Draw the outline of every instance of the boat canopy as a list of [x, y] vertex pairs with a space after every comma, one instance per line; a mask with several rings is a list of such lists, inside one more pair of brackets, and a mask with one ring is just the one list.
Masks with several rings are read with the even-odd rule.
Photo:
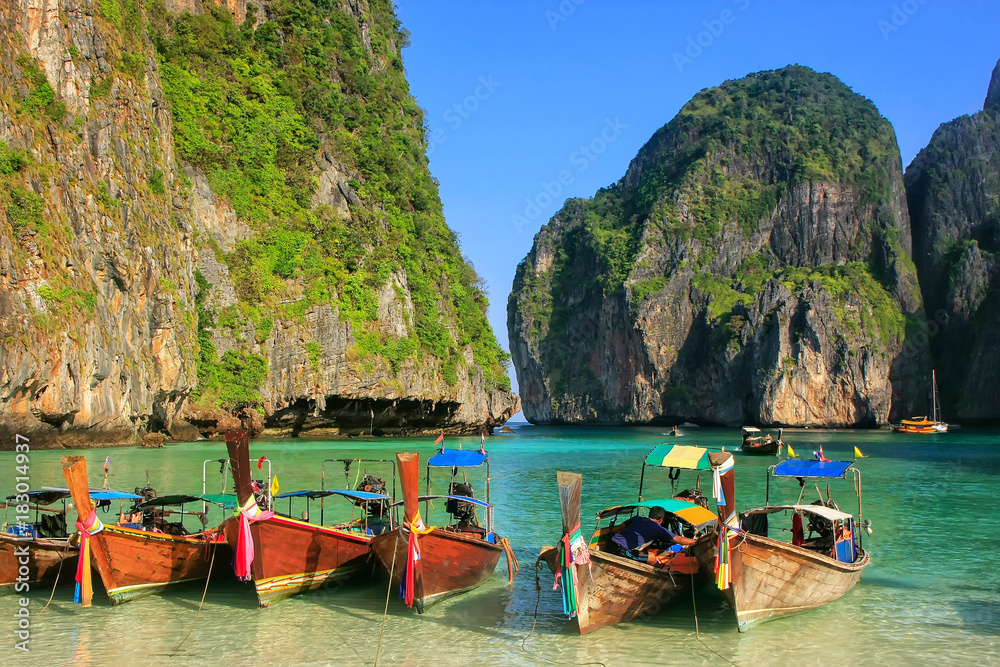
[[228, 509], [237, 507], [237, 496], [234, 494], [206, 494], [199, 497], [203, 500], [210, 503], [215, 504]]
[[12, 494], [6, 497], [6, 500], [11, 501], [16, 500], [19, 495], [27, 497], [28, 501], [33, 502], [37, 505], [46, 506], [71, 496], [68, 491], [60, 491], [48, 489], [47, 490], [31, 491], [25, 494]]
[[839, 510], [821, 505], [783, 505], [779, 506], [771, 506], [766, 508], [767, 512], [770, 513], [778, 511], [793, 510], [822, 517], [829, 520], [843, 520], [852, 519], [853, 515]]
[[[423, 502], [441, 498], [454, 500], [462, 502], [466, 502], [486, 508], [492, 507], [492, 505], [483, 500], [477, 499], [472, 497], [456, 495], [426, 495], [418, 497], [418, 502]], [[393, 507], [402, 505], [405, 501], [401, 500], [393, 503]]]
[[[123, 492], [106, 490], [89, 490], [89, 494], [92, 500], [132, 500], [141, 499], [141, 496], [135, 494]], [[43, 487], [42, 490], [46, 492], [58, 492], [63, 493], [68, 497], [70, 494], [69, 489], [57, 487]]]
[[753, 426], [743, 426], [742, 429], [744, 433], [759, 433], [762, 431], [758, 428]]
[[136, 505], [137, 510], [150, 507], [173, 506], [181, 505], [204, 500], [201, 496], [182, 494], [171, 494], [157, 497], [150, 499]]
[[472, 450], [445, 449], [438, 452], [427, 461], [428, 467], [478, 467], [488, 460], [488, 453]]
[[624, 506], [619, 506], [603, 510], [598, 513], [598, 518], [602, 519], [641, 507], [645, 508], [660, 507], [666, 511], [679, 517], [688, 523], [697, 527], [717, 520], [716, 514], [698, 504], [675, 498], [662, 498], [660, 499], [650, 499]]
[[733, 468], [734, 461], [731, 453], [717, 449], [683, 445], [659, 444], [646, 456], [645, 465], [693, 470], [713, 470], [718, 469], [721, 474]]
[[292, 492], [276, 496], [274, 500], [298, 497], [307, 497], [309, 500], [327, 497], [331, 495], [338, 495], [352, 499], [361, 500], [390, 500], [390, 496], [375, 493], [345, 489], [337, 489], [333, 490], [323, 490], [301, 491]]
[[788, 459], [775, 466], [773, 470], [773, 475], [779, 477], [805, 477], [828, 478], [842, 478], [853, 465], [854, 461], [822, 461], [798, 459]]

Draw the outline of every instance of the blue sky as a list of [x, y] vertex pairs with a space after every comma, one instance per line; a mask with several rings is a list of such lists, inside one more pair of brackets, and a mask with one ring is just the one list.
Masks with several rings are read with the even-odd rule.
[[462, 249], [489, 286], [491, 322], [502, 345], [507, 348], [506, 304], [516, 266], [530, 250], [533, 236], [568, 197], [585, 197], [620, 178], [640, 146], [699, 90], [754, 72], [797, 63], [833, 74], [874, 103], [895, 128], [905, 166], [928, 141], [939, 124], [981, 109], [992, 70], [1000, 56], [1000, 3], [923, 0], [824, 3], [735, 0], [704, 2], [561, 0], [470, 2], [427, 0], [397, 0], [397, 13], [412, 38], [403, 56], [411, 89], [425, 112], [430, 134], [429, 156], [432, 173], [438, 179], [447, 222], [460, 235]]

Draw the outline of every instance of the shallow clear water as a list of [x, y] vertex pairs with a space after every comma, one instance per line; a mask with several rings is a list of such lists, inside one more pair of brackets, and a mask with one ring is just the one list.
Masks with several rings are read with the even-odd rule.
[[[902, 436], [886, 432], [793, 430], [785, 435], [801, 458], [822, 444], [829, 459], [851, 457], [855, 444], [868, 456], [857, 464], [863, 472], [864, 509], [876, 532], [864, 541], [873, 558], [859, 585], [841, 600], [819, 610], [767, 623], [739, 635], [733, 616], [710, 585], [651, 618], [578, 636], [563, 615], [549, 572], [541, 570], [541, 598], [536, 597], [534, 560], [541, 547], [558, 539], [560, 523], [554, 472], [559, 469], [583, 473], [585, 531], [599, 508], [634, 499], [643, 455], [656, 443], [667, 440], [663, 429], [580, 429], [521, 426], [516, 435], [499, 435], [489, 440], [497, 531], [510, 538], [521, 564], [520, 576], [508, 587], [504, 559], [489, 583], [472, 592], [440, 603], [420, 617], [404, 608], [392, 592], [379, 663], [414, 665], [478, 663], [523, 664], [753, 664], [999, 664], [997, 635], [1000, 630], [1000, 578], [995, 570], [1000, 538], [994, 519], [1000, 469], [1000, 432], [968, 429], [941, 436]], [[203, 589], [200, 583], [112, 608], [97, 586], [94, 607], [86, 611], [72, 604], [71, 572], [65, 571], [50, 607], [38, 615], [51, 590], [38, 585], [31, 591], [32, 631], [29, 657], [13, 651], [14, 597], [0, 598], [0, 641], [2, 664], [373, 664], [378, 645], [387, 590], [384, 580], [352, 582], [341, 588], [292, 598], [267, 609], [258, 609], [252, 590], [217, 571], [210, 583], [204, 608], [188, 640], [171, 655], [193, 624]], [[112, 455], [111, 487], [125, 491], [144, 484], [146, 472], [159, 492], [201, 492], [202, 460], [226, 456], [222, 442], [177, 444], [159, 450], [123, 449], [78, 451], [88, 456], [92, 486], [100, 486], [103, 457]], [[397, 450], [419, 451], [422, 461], [435, 450], [431, 439], [252, 441], [251, 456], [271, 458], [283, 492], [319, 486], [322, 459], [355, 456], [390, 459]], [[776, 458], [737, 456], [737, 505], [742, 509], [763, 504], [765, 470]], [[31, 453], [32, 486], [63, 485], [58, 452], [40, 451]], [[716, 446], [739, 443], [737, 430], [691, 429], [677, 442]], [[795, 500], [799, 486], [792, 481], [772, 485], [772, 502]], [[0, 490], [13, 487], [13, 453], [1, 452]], [[854, 507], [850, 482], [833, 482], [833, 494], [845, 509]], [[649, 474], [645, 496], [670, 488], [664, 470]], [[478, 438], [448, 438], [449, 447], [478, 448]], [[342, 468], [328, 468], [328, 480], [343, 487]], [[209, 479], [219, 480], [217, 463]]]

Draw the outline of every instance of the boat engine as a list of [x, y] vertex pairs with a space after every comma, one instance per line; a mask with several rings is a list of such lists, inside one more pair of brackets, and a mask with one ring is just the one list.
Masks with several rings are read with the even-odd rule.
[[[358, 485], [356, 490], [371, 493], [385, 495], [386, 485], [385, 480], [370, 474], [366, 473]], [[381, 500], [366, 500], [354, 499], [354, 504], [366, 512], [373, 519], [383, 519], [385, 512], [385, 501]]]
[[[158, 521], [162, 521], [162, 510], [150, 507], [146, 508], [142, 511], [142, 527], [147, 530], [151, 529], [156, 525]], [[135, 495], [139, 495], [141, 499], [135, 503], [136, 506], [156, 498], [158, 492], [147, 483], [146, 487], [135, 487], [134, 491]], [[133, 507], [133, 512], [135, 511], [135, 507]]]
[[694, 489], [687, 489], [680, 492], [675, 497], [697, 504], [708, 509], [708, 500], [698, 487]]
[[[446, 501], [445, 507], [446, 512], [452, 515], [459, 524], [471, 525], [475, 523], [475, 505], [471, 503], [451, 498]], [[473, 489], [470, 484], [461, 482], [453, 482], [450, 487], [449, 491], [449, 495], [456, 496], [462, 496], [473, 498]]]
[[251, 480], [253, 491], [255, 501], [260, 509], [266, 511], [272, 509], [269, 501], [269, 497], [267, 480]]

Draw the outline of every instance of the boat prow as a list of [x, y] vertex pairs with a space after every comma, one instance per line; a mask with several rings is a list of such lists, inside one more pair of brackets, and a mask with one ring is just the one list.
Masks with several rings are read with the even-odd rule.
[[[89, 578], [89, 564], [98, 571], [111, 602], [115, 605], [162, 591], [170, 586], [204, 579], [209, 575], [214, 553], [225, 547], [226, 554], [219, 557], [220, 563], [228, 557], [228, 549], [220, 529], [187, 535], [173, 535], [101, 522], [96, 513], [87, 482], [86, 462], [83, 456], [63, 456], [62, 461], [63, 473], [79, 515], [79, 522], [89, 530], [89, 563], [85, 563], [84, 579]], [[89, 592], [84, 585], [83, 598], [86, 607], [89, 602]], [[134, 494], [119, 494], [124, 498], [137, 500], [142, 498]]]

